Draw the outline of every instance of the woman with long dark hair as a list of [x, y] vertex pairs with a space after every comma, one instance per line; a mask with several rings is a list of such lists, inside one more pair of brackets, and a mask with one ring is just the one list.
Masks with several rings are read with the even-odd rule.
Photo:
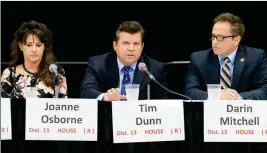
[[[60, 75], [60, 81], [55, 81], [54, 74], [49, 71], [49, 66], [54, 63], [56, 59], [52, 51], [52, 36], [51, 32], [44, 24], [34, 21], [29, 21], [23, 23], [20, 27], [15, 33], [11, 45], [11, 59], [10, 66], [3, 71], [1, 79], [1, 83], [2, 87], [1, 92], [2, 97], [6, 97], [27, 98], [27, 94], [29, 93], [29, 88], [36, 90], [36, 97], [43, 98], [50, 98], [54, 97], [65, 98], [67, 97], [67, 87], [65, 75], [63, 67], [58, 66], [58, 71]], [[59, 88], [58, 92], [55, 92], [55, 84]]]

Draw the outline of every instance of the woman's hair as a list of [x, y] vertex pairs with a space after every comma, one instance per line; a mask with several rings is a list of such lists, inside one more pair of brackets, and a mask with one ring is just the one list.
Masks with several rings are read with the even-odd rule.
[[39, 67], [39, 71], [37, 72], [37, 76], [43, 81], [46, 86], [54, 87], [53, 75], [52, 74], [49, 70], [49, 65], [55, 62], [57, 60], [56, 59], [52, 51], [52, 35], [50, 30], [43, 24], [36, 21], [27, 21], [29, 22], [24, 22], [20, 27], [15, 33], [13, 37], [13, 40], [11, 44], [11, 61], [10, 66], [16, 66], [24, 63], [24, 59], [23, 54], [19, 47], [19, 43], [24, 44], [26, 43], [26, 39], [29, 34], [31, 34], [36, 35], [45, 46], [45, 47], [41, 61]]

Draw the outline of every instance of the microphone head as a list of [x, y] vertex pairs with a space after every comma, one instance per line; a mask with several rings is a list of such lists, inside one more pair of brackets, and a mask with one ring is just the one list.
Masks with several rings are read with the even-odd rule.
[[49, 69], [49, 71], [54, 73], [57, 69], [57, 66], [54, 64], [50, 64]]
[[140, 63], [139, 62], [138, 67], [140, 71], [145, 71], [147, 68], [145, 63]]

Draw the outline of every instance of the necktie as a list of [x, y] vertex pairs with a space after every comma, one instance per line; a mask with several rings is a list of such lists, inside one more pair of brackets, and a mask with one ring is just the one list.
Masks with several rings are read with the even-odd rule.
[[226, 58], [223, 58], [224, 63], [222, 67], [220, 78], [220, 83], [222, 87], [222, 89], [232, 88], [231, 87], [231, 79], [230, 68], [228, 64], [226, 63], [230, 63], [230, 59], [228, 57], [224, 57]]
[[133, 69], [129, 66], [124, 66], [121, 71], [124, 75], [123, 78], [121, 85], [121, 95], [126, 95], [126, 91], [125, 86], [126, 84], [130, 84], [131, 80], [130, 79], [130, 74], [129, 74], [132, 70]]

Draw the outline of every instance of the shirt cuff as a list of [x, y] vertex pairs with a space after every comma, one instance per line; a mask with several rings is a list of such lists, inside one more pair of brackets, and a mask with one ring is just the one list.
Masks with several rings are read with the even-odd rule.
[[102, 101], [103, 101], [104, 95], [106, 93], [104, 93], [100, 94], [97, 98], [97, 100]]
[[237, 100], [243, 100], [243, 97], [239, 95], [237, 98]]

